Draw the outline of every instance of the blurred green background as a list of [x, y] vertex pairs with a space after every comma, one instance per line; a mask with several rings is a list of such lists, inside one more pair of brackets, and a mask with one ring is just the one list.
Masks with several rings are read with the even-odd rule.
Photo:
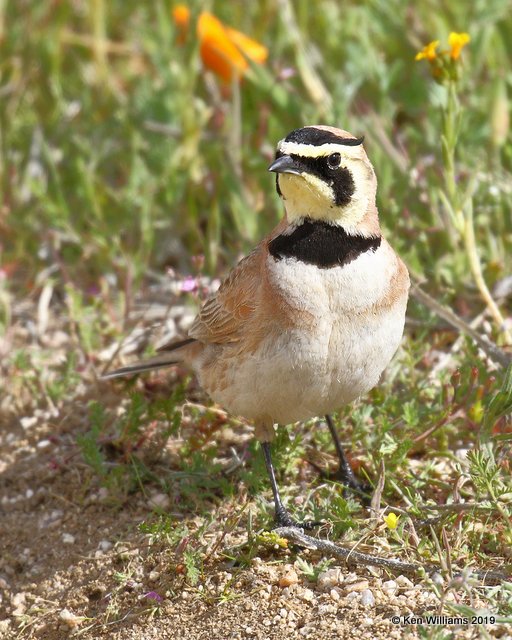
[[[511, 194], [512, 148], [508, 118], [512, 73], [512, 16], [510, 0], [442, 1], [406, 2], [402, 0], [333, 1], [189, 2], [193, 18], [186, 43], [179, 45], [170, 1], [128, 2], [120, 0], [0, 0], [0, 254], [4, 307], [8, 295], [20, 296], [40, 285], [49, 275], [85, 291], [130, 281], [140, 285], [147, 270], [173, 266], [184, 272], [195, 271], [190, 257], [204, 254], [206, 272], [221, 272], [268, 231], [283, 213], [267, 170], [276, 142], [294, 128], [315, 123], [334, 124], [366, 138], [366, 147], [379, 179], [379, 206], [386, 233], [414, 270], [452, 297], [471, 282], [462, 242], [447, 227], [439, 192], [443, 177], [440, 131], [445, 88], [432, 81], [427, 63], [414, 61], [415, 53], [429, 41], [438, 38], [445, 49], [449, 31], [467, 31], [473, 40], [464, 51], [459, 94], [463, 112], [457, 150], [457, 180], [472, 181], [477, 242], [490, 286], [509, 271], [512, 241]], [[269, 47], [267, 64], [253, 67], [241, 85], [224, 86], [215, 74], [202, 68], [194, 21], [203, 9]]]

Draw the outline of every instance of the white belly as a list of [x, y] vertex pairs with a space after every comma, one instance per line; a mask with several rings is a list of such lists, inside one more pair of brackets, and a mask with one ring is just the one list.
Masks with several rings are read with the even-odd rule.
[[374, 253], [364, 254], [348, 265], [319, 271], [316, 267], [292, 260], [282, 260], [271, 264], [278, 287], [299, 313], [308, 312], [315, 321], [307, 329], [297, 326], [279, 333], [271, 332], [254, 353], [241, 359], [238, 355], [228, 367], [226, 384], [211, 393], [213, 399], [232, 413], [257, 421], [262, 420], [285, 424], [332, 412], [373, 388], [398, 347], [402, 336], [407, 298], [406, 294], [394, 305], [383, 308], [373, 306], [388, 293], [395, 262], [389, 260], [389, 246], [384, 245]]

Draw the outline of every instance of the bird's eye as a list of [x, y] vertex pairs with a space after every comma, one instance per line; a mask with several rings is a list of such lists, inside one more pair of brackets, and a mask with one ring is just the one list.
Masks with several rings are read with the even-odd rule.
[[330, 169], [337, 169], [340, 165], [341, 161], [341, 157], [340, 153], [336, 152], [331, 154], [327, 157], [327, 163]]

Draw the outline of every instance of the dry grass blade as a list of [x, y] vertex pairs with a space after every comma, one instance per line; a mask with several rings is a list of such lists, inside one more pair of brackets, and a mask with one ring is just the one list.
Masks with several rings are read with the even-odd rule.
[[381, 505], [382, 494], [384, 489], [385, 483], [385, 468], [384, 459], [381, 459], [380, 463], [378, 480], [372, 497], [370, 506], [372, 515], [376, 520], [379, 516]]

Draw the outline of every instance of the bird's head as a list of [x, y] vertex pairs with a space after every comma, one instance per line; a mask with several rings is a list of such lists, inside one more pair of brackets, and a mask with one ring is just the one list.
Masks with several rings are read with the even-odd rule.
[[363, 138], [356, 138], [348, 132], [332, 127], [317, 125], [296, 129], [278, 143], [276, 157], [268, 170], [276, 173], [276, 186], [278, 193], [284, 200], [287, 217], [290, 222], [308, 218], [342, 226], [347, 232], [360, 235], [373, 235], [379, 232], [379, 227], [375, 199], [377, 182], [373, 168], [362, 146]]

